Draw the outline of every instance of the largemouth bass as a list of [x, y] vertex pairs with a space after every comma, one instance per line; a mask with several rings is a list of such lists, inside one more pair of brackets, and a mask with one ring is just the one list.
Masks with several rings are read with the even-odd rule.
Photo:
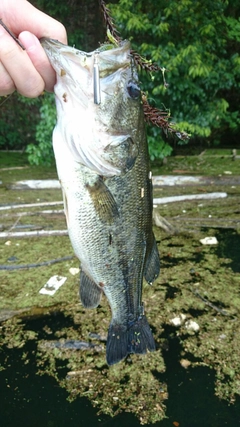
[[53, 145], [59, 178], [62, 187], [66, 218], [69, 235], [74, 251], [81, 263], [80, 282], [80, 297], [84, 307], [93, 308], [98, 306], [103, 292], [111, 305], [112, 317], [108, 332], [106, 356], [109, 365], [119, 362], [131, 353], [144, 353], [155, 350], [155, 345], [151, 330], [144, 314], [142, 299], [142, 288], [143, 276], [151, 284], [158, 275], [160, 266], [158, 250], [152, 230], [152, 186], [142, 104], [137, 72], [130, 54], [130, 42], [124, 41], [119, 46], [87, 53], [50, 39], [42, 39], [41, 42], [57, 75], [55, 94], [58, 119], [53, 134]]

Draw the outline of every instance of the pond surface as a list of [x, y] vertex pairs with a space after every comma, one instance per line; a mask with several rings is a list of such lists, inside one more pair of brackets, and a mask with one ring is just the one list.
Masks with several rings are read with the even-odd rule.
[[[135, 427], [141, 425], [167, 427], [240, 427], [240, 222], [239, 161], [232, 162], [230, 156], [211, 159], [206, 154], [202, 157], [171, 159], [160, 173], [204, 173], [219, 176], [232, 169], [234, 182], [224, 178], [207, 185], [202, 181], [194, 186], [156, 186], [153, 197], [160, 197], [223, 191], [228, 195], [225, 199], [205, 201], [188, 201], [163, 205], [155, 210], [174, 226], [175, 235], [155, 227], [161, 258], [161, 274], [152, 287], [144, 284], [143, 295], [147, 316], [155, 338], [158, 351], [142, 356], [134, 356], [110, 369], [105, 363], [105, 341], [90, 339], [90, 332], [100, 337], [106, 336], [111, 310], [104, 298], [99, 309], [87, 311], [80, 305], [78, 295], [78, 276], [72, 276], [69, 269], [79, 267], [77, 258], [52, 265], [20, 270], [0, 271], [0, 427], [82, 427], [88, 426]], [[39, 263], [73, 254], [67, 235], [66, 236], [0, 240], [0, 265], [6, 265]], [[62, 201], [60, 190], [14, 190], [9, 183], [24, 179], [56, 178], [55, 171], [44, 174], [42, 169], [27, 167], [22, 170], [1, 170], [0, 205]], [[65, 229], [65, 217], [57, 208], [50, 214], [35, 208], [19, 210], [21, 218], [13, 211], [2, 213], [3, 230], [20, 229]], [[66, 282], [52, 298], [38, 293], [53, 274], [66, 277]], [[84, 341], [94, 346], [84, 351], [58, 346], [69, 341], [74, 342]], [[199, 240], [209, 236], [215, 237], [219, 243], [211, 246], [203, 246]], [[195, 322], [199, 328], [196, 332], [186, 327], [191, 322]], [[172, 320], [184, 317], [177, 327]]]
[[[1, 427], [73, 427], [90, 425], [95, 426], [118, 427], [127, 426], [136, 427], [141, 425], [139, 421], [134, 415], [124, 412], [112, 418], [102, 414], [99, 415], [88, 399], [83, 397], [78, 397], [72, 402], [68, 402], [68, 393], [65, 389], [60, 387], [55, 379], [46, 374], [38, 375], [36, 363], [37, 343], [33, 340], [27, 342], [22, 348], [9, 349], [3, 346], [0, 353], [0, 362], [3, 369], [0, 374]], [[215, 376], [214, 371], [206, 367], [184, 369], [178, 364], [182, 349], [179, 339], [175, 338], [168, 340], [168, 348], [162, 351], [166, 368], [166, 372], [160, 374], [157, 372], [153, 373], [159, 381], [159, 388], [163, 382], [167, 383], [168, 393], [168, 398], [165, 402], [167, 418], [152, 424], [144, 424], [148, 426], [170, 427], [174, 426], [195, 427], [222, 427], [226, 426], [233, 427], [240, 425], [240, 401], [239, 397], [233, 405], [218, 399], [214, 394], [214, 388]], [[27, 329], [42, 331], [46, 330], [46, 323], [50, 326], [55, 325], [59, 328], [64, 320], [62, 315], [55, 315], [51, 317], [29, 320], [26, 325]], [[68, 370], [66, 364], [59, 364], [60, 375], [65, 376]], [[172, 333], [172, 327], [168, 327], [164, 333], [169, 337]], [[40, 338], [46, 337], [46, 333], [42, 332]]]

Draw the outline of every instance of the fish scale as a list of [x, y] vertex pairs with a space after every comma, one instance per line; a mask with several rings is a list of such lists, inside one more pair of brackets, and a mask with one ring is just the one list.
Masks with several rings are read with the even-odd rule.
[[80, 284], [80, 297], [84, 307], [93, 308], [99, 304], [103, 292], [107, 296], [112, 312], [112, 317], [108, 332], [106, 352], [107, 361], [109, 365], [119, 362], [130, 353], [144, 353], [155, 350], [155, 345], [151, 330], [144, 313], [142, 298], [143, 275], [150, 284], [158, 276], [160, 267], [158, 250], [152, 230], [152, 185], [149, 166], [149, 159], [143, 111], [137, 73], [132, 61], [129, 41], [124, 41], [117, 46], [86, 53], [49, 39], [43, 39], [41, 42], [57, 75], [55, 91], [58, 119], [53, 134], [53, 144], [59, 178], [61, 183], [69, 236], [74, 250], [81, 263]]

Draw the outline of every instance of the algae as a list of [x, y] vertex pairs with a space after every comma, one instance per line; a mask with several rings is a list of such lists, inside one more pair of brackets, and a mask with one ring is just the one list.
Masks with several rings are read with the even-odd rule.
[[[56, 379], [57, 383], [68, 391], [69, 401], [85, 395], [100, 412], [114, 416], [122, 411], [137, 414], [141, 424], [153, 423], [165, 418], [168, 401], [168, 382], [161, 380], [167, 367], [162, 354], [168, 350], [171, 340], [177, 340], [182, 347], [178, 357], [179, 369], [196, 370], [206, 366], [215, 372], [215, 395], [233, 405], [240, 392], [240, 349], [239, 345], [240, 275], [240, 212], [239, 205], [240, 195], [238, 186], [223, 186], [220, 191], [227, 191], [229, 197], [219, 200], [173, 203], [155, 208], [177, 228], [177, 234], [170, 235], [155, 226], [154, 230], [161, 256], [161, 274], [152, 287], [144, 283], [143, 296], [147, 316], [156, 340], [157, 351], [142, 356], [132, 355], [126, 361], [109, 368], [105, 360], [105, 340], [110, 317], [110, 309], [104, 297], [97, 310], [86, 310], [81, 306], [78, 296], [78, 276], [73, 276], [69, 271], [70, 267], [79, 267], [77, 258], [54, 265], [23, 270], [0, 271], [0, 313], [6, 313], [1, 325], [0, 346], [11, 348], [23, 348], [27, 341], [32, 340], [37, 344], [36, 363], [39, 374], [47, 373]], [[0, 240], [0, 264], [25, 264], [44, 261], [73, 254], [69, 239], [64, 237], [13, 239], [6, 245], [6, 240]], [[7, 230], [16, 225], [30, 225], [52, 229], [66, 228], [64, 216], [60, 213], [49, 216], [38, 213], [39, 208], [33, 208], [30, 215], [25, 215], [18, 219], [12, 211], [8, 216], [1, 215], [1, 222]], [[61, 193], [57, 190], [7, 190], [4, 181], [0, 193], [0, 204], [25, 202], [61, 200]], [[192, 186], [188, 187], [163, 187], [154, 189], [154, 197], [219, 190], [219, 187]], [[219, 174], [228, 168], [236, 174], [238, 162], [220, 158], [212, 167], [212, 160], [210, 156], [197, 166], [202, 174], [203, 167]], [[51, 276], [56, 274], [67, 277], [67, 281], [52, 297], [39, 294], [39, 290]], [[165, 170], [192, 166], [195, 172], [197, 158], [180, 159], [174, 158], [169, 160]], [[76, 350], [57, 346], [58, 341], [64, 344], [65, 340], [81, 341], [95, 344], [85, 350]], [[218, 245], [204, 246], [199, 240], [207, 236], [216, 236]], [[44, 319], [44, 329], [30, 326], [30, 319]], [[17, 170], [17, 179], [26, 178], [26, 170]], [[9, 182], [15, 177], [11, 170], [12, 175], [6, 174], [4, 178]], [[192, 321], [200, 327], [197, 331], [190, 327]], [[174, 326], [173, 318], [180, 318], [179, 326]], [[26, 351], [23, 357], [27, 364], [28, 356]]]

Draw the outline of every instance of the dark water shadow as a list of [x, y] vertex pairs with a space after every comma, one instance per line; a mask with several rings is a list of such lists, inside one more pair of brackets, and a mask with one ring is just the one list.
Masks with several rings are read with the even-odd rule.
[[[36, 360], [37, 342], [29, 341], [22, 349], [14, 349], [0, 348], [0, 366], [4, 366], [5, 370], [0, 371], [0, 427], [83, 427], [87, 426], [96, 427], [140, 427], [140, 422], [133, 414], [123, 413], [113, 418], [103, 415], [97, 415], [97, 409], [93, 407], [90, 401], [85, 398], [78, 398], [71, 403], [67, 400], [68, 394], [66, 390], [60, 387], [55, 379], [47, 375], [37, 376]], [[166, 372], [160, 375], [157, 371], [153, 373], [159, 381], [159, 388], [163, 382], [167, 383], [169, 398], [165, 402], [167, 409], [166, 414], [169, 418], [153, 424], [157, 427], [174, 427], [173, 422], [178, 422], [180, 427], [235, 427], [240, 425], [240, 398], [234, 405], [230, 405], [214, 396], [214, 382], [215, 378], [214, 371], [204, 367], [190, 368], [186, 371], [180, 364], [182, 347], [179, 341], [175, 336], [175, 328], [167, 327], [162, 336], [169, 344], [162, 350], [166, 366]], [[60, 328], [62, 320], [66, 321], [65, 317], [54, 316], [47, 319], [36, 319], [32, 322], [28, 320], [28, 328], [32, 329], [39, 328], [39, 335], [43, 338], [45, 323]], [[64, 364], [58, 367], [63, 375], [67, 370]], [[22, 357], [27, 353], [28, 363]], [[147, 427], [154, 426], [148, 423]], [[193, 357], [189, 355], [189, 360]]]
[[219, 257], [224, 258], [229, 258], [233, 261], [227, 266], [231, 267], [234, 272], [239, 273], [240, 271], [240, 236], [236, 231], [231, 229], [226, 229], [228, 230], [221, 230], [216, 236], [219, 243], [216, 249], [216, 253]]
[[[66, 390], [59, 387], [55, 379], [45, 375], [39, 376], [36, 372], [35, 358], [36, 344], [32, 343], [28, 343], [24, 348], [10, 350], [5, 348], [0, 350], [0, 363], [3, 367], [3, 361], [7, 361], [7, 369], [0, 371], [0, 427], [87, 427], [121, 427], [125, 426], [140, 427], [138, 419], [133, 415], [128, 413], [124, 413], [114, 418], [102, 415], [97, 415], [97, 409], [93, 407], [87, 398], [78, 398], [72, 402], [67, 401], [68, 395]], [[31, 354], [28, 364], [24, 364], [22, 357], [24, 352]]]
[[[174, 426], [174, 422], [179, 423], [179, 427], [235, 427], [240, 425], [240, 398], [238, 398], [234, 405], [230, 405], [228, 402], [219, 400], [214, 394], [214, 389], [215, 375], [214, 371], [207, 367], [200, 367], [185, 369], [180, 365], [182, 347], [177, 337], [168, 340], [167, 350], [163, 350], [163, 354], [166, 367], [166, 372], [163, 374], [155, 373], [156, 378], [161, 382], [166, 382], [168, 387], [169, 399], [165, 402], [167, 407], [166, 415], [169, 418], [155, 424], [155, 426], [166, 427]], [[167, 337], [171, 336], [172, 327], [167, 327], [164, 334]], [[183, 356], [192, 361], [192, 355], [185, 355]]]
[[[33, 317], [35, 316], [25, 317], [23, 320], [24, 325], [23, 330], [32, 330], [36, 332], [39, 340], [44, 339], [48, 340], [56, 338], [56, 333], [60, 330], [69, 328], [78, 330], [80, 326], [75, 324], [72, 317], [70, 315], [68, 316], [58, 310], [56, 312], [52, 312], [49, 314]], [[65, 338], [64, 335], [61, 337]], [[66, 334], [67, 337], [67, 331]]]

